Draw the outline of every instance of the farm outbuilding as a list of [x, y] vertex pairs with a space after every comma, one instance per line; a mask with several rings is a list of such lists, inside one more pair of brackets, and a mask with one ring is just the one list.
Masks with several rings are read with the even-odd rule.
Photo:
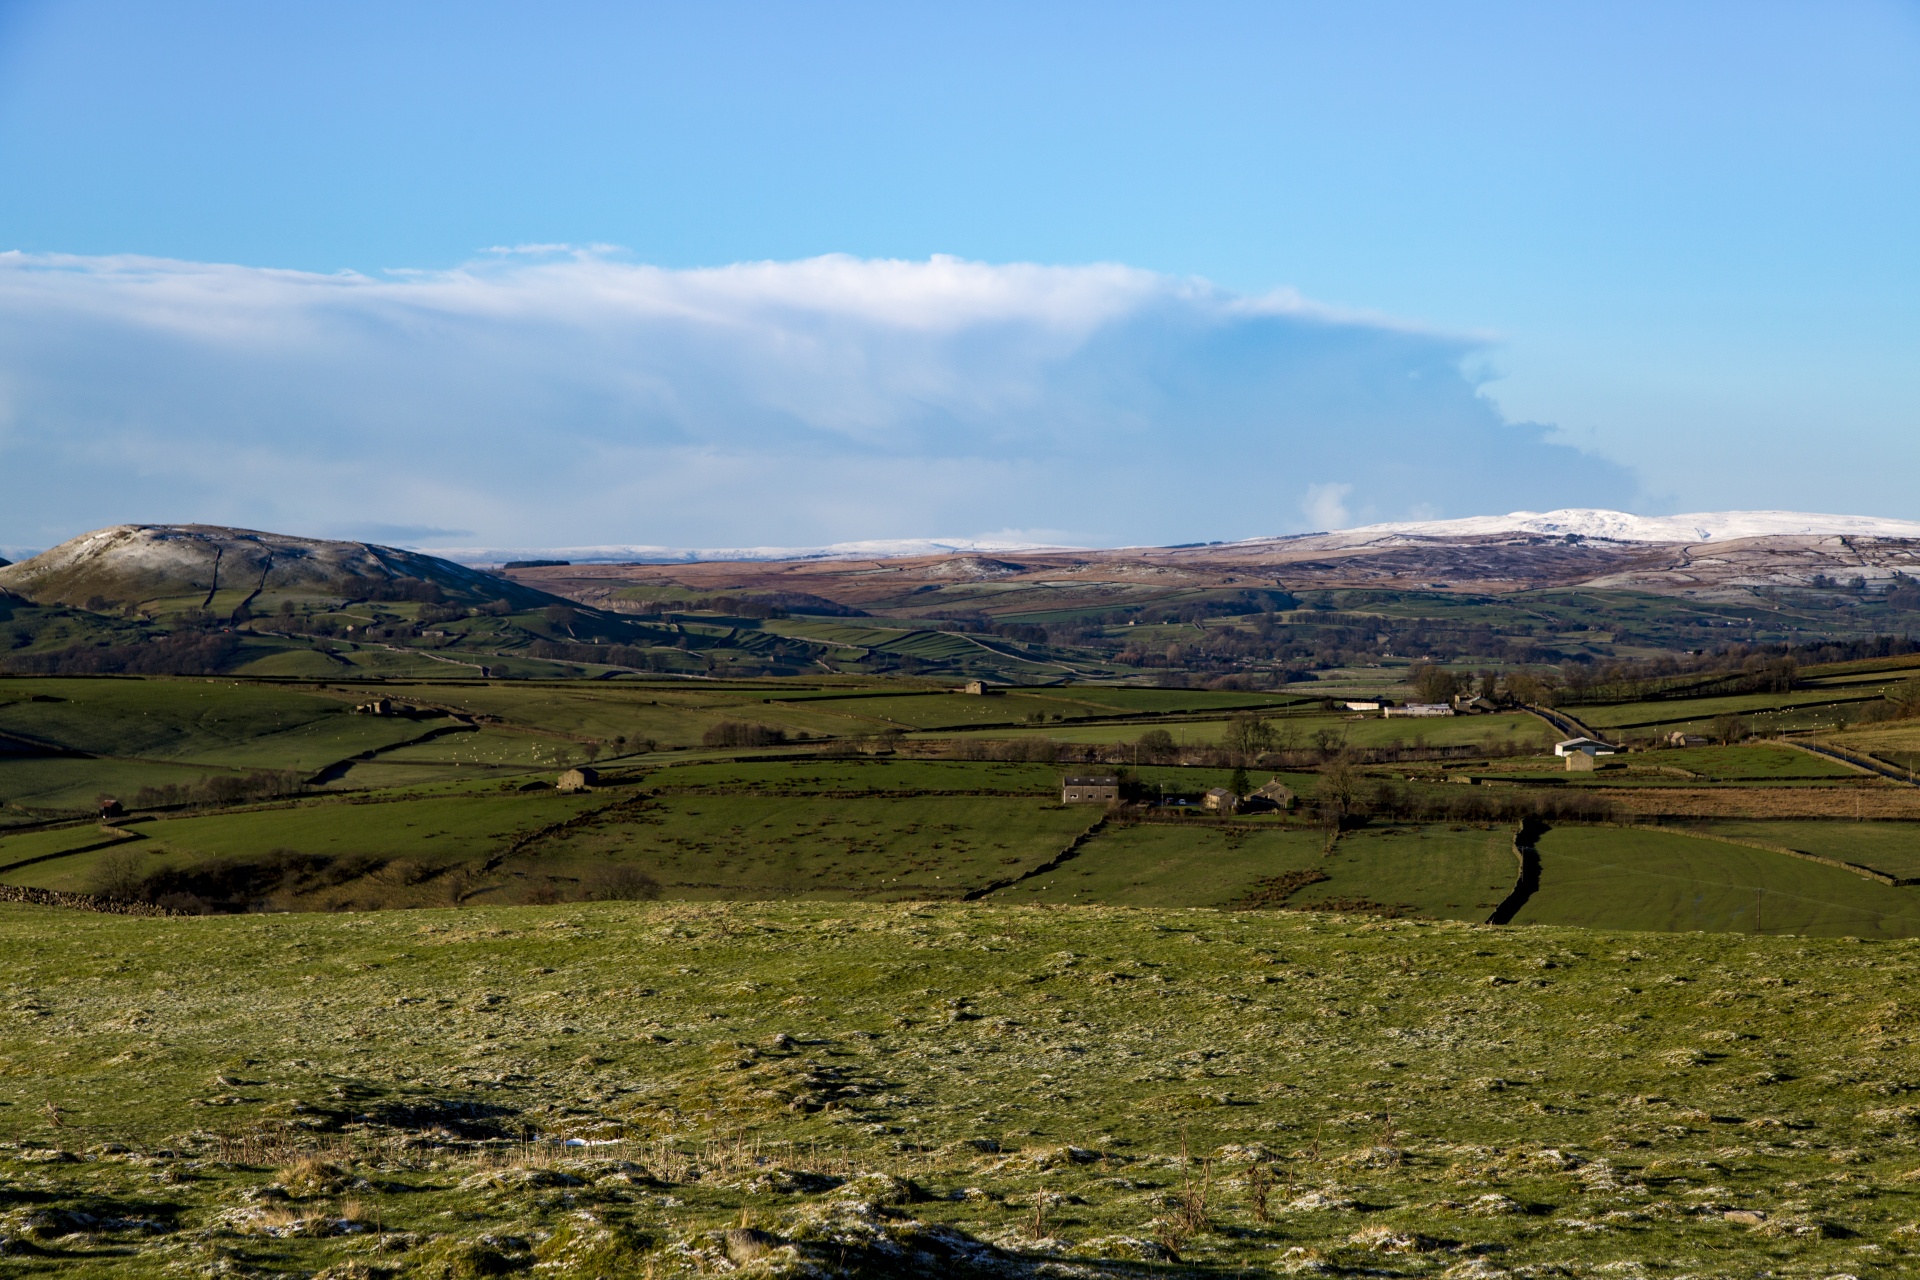
[[556, 782], [556, 789], [563, 792], [575, 792], [588, 790], [598, 785], [599, 779], [596, 771], [591, 768], [582, 767], [569, 770], [561, 774]]
[[1297, 802], [1296, 793], [1284, 784], [1276, 777], [1252, 793], [1248, 798], [1267, 802], [1282, 810], [1292, 810]]
[[1112, 775], [1093, 776], [1070, 776], [1064, 779], [1062, 787], [1062, 803], [1116, 803], [1119, 799], [1119, 779]]
[[1382, 713], [1385, 717], [1449, 717], [1455, 715], [1455, 709], [1449, 703], [1409, 703], [1402, 706], [1385, 708]]
[[1575, 737], [1557, 743], [1554, 748], [1554, 754], [1563, 758], [1575, 754], [1584, 754], [1590, 757], [1600, 755], [1614, 754], [1617, 749], [1614, 745], [1589, 737]]

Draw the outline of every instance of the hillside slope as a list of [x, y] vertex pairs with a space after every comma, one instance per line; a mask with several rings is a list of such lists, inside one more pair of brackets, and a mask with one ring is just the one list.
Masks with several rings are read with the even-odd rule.
[[701, 593], [771, 590], [801, 591], [862, 609], [886, 611], [890, 600], [921, 608], [946, 604], [930, 598], [936, 590], [980, 600], [984, 585], [1035, 610], [1068, 608], [1127, 595], [1270, 587], [1297, 593], [1320, 590], [1428, 591], [1495, 595], [1555, 589], [1626, 590], [1690, 600], [1749, 605], [1758, 591], [1821, 592], [1857, 578], [1877, 593], [1920, 572], [1920, 538], [1837, 534], [1748, 536], [1703, 542], [1663, 542], [1517, 533], [1439, 536], [1394, 532], [1350, 531], [1279, 539], [1180, 547], [1094, 551], [1035, 551], [990, 558], [974, 554], [887, 558], [632, 564], [559, 564], [510, 570], [513, 579], [598, 605], [617, 598], [622, 586], [676, 586]]
[[255, 610], [287, 598], [399, 599], [436, 598], [470, 604], [501, 600], [522, 608], [553, 601], [547, 593], [432, 556], [367, 543], [313, 539], [208, 525], [120, 525], [87, 533], [23, 562], [0, 568], [0, 587], [40, 604], [133, 606], [146, 612], [197, 607], [225, 615], [244, 605]]

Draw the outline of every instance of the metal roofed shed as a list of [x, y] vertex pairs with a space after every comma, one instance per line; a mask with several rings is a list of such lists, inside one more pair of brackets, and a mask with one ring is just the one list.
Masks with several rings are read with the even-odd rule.
[[1617, 749], [1614, 745], [1589, 737], [1575, 737], [1557, 743], [1554, 748], [1554, 755], [1565, 758], [1571, 754], [1580, 753], [1591, 756], [1616, 754]]

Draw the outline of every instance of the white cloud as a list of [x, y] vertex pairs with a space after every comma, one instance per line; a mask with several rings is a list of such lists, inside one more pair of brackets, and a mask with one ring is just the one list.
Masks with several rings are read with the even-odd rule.
[[1316, 530], [1337, 530], [1348, 526], [1350, 515], [1345, 499], [1355, 487], [1347, 483], [1327, 482], [1308, 485], [1301, 509]]
[[1080, 543], [1177, 541], [1283, 532], [1356, 520], [1626, 502], [1633, 488], [1622, 469], [1549, 440], [1545, 428], [1507, 423], [1460, 370], [1477, 343], [1317, 306], [1286, 292], [1255, 298], [1123, 266], [990, 265], [942, 257], [914, 262], [833, 257], [680, 271], [624, 262], [605, 253], [526, 246], [449, 271], [330, 275], [150, 259], [0, 254], [0, 475], [6, 478], [0, 537], [34, 543], [117, 520], [202, 519], [290, 530], [441, 526], [497, 543], [809, 544], [879, 537], [952, 536], [999, 528], [1047, 528]]

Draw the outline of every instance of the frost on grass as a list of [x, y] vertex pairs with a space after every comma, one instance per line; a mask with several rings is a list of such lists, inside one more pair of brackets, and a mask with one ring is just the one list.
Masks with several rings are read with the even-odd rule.
[[1912, 984], [1920, 947], [1775, 938], [1608, 936], [1250, 912], [679, 904], [471, 910], [450, 924], [402, 915], [151, 921], [3, 914], [13, 1015], [0, 1025], [0, 1249], [52, 1275], [106, 1266], [190, 1275], [527, 1276], [1345, 1274], [1516, 1276], [1896, 1274], [1920, 1255], [1907, 1173], [1920, 1168], [1915, 1018], [1887, 996]]

